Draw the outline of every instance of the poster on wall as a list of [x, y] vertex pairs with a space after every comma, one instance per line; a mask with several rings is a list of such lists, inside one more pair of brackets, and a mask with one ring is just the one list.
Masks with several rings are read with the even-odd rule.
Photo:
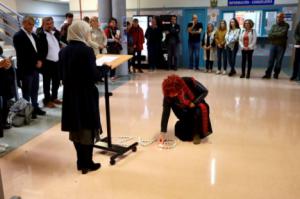
[[208, 11], [209, 23], [213, 23], [212, 24], [216, 25], [219, 13], [220, 13], [220, 10], [219, 9], [215, 9], [209, 8]]
[[274, 0], [228, 0], [228, 6], [245, 6], [262, 5], [274, 5]]

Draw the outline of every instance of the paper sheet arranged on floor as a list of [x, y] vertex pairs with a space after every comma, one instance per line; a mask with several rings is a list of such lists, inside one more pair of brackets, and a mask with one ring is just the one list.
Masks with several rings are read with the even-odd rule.
[[109, 65], [110, 62], [112, 62], [118, 58], [117, 56], [112, 56], [106, 55], [108, 56], [104, 56], [100, 58], [96, 59], [96, 64], [97, 66], [101, 66], [106, 63], [107, 64]]

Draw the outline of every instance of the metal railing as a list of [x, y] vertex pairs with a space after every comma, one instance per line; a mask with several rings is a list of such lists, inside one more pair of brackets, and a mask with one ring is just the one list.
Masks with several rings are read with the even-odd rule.
[[23, 18], [24, 17], [17, 12], [6, 5], [0, 2], [0, 39], [2, 39], [6, 44], [11, 45], [12, 45], [13, 42], [12, 38], [15, 33], [21, 28], [21, 22]]

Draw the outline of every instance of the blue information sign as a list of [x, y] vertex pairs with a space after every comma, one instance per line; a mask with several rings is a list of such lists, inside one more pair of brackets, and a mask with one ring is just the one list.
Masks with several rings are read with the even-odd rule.
[[228, 0], [228, 6], [243, 6], [260, 5], [274, 5], [274, 0]]

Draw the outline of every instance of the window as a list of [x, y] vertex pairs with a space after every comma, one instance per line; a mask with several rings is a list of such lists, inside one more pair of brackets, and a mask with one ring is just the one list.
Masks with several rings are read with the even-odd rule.
[[253, 27], [256, 31], [258, 35], [261, 35], [261, 29], [262, 15], [262, 11], [237, 11], [235, 14], [235, 16], [237, 19], [239, 23], [241, 29], [243, 29], [243, 24], [245, 20], [250, 19], [254, 22], [254, 27]]

